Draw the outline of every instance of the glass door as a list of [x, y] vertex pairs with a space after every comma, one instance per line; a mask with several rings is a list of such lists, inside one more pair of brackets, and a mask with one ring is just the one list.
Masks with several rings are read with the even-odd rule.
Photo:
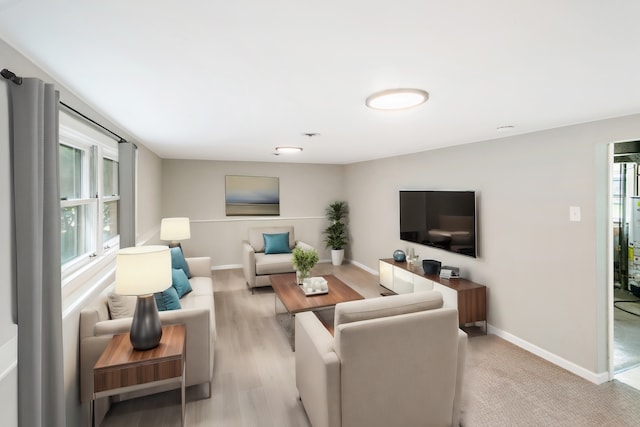
[[636, 197], [638, 193], [638, 165], [640, 161], [640, 142], [615, 144], [612, 180], [612, 193], [611, 207], [613, 223], [614, 255], [614, 281], [613, 285], [614, 303], [614, 344], [613, 359], [614, 373], [624, 375], [636, 370], [640, 375], [640, 227], [633, 224], [640, 224], [640, 198]]

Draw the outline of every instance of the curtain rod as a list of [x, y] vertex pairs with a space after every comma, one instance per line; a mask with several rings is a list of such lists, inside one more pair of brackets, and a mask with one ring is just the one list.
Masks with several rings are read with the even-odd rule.
[[[87, 121], [107, 132], [118, 139], [118, 143], [127, 143], [127, 141], [119, 135], [104, 126], [82, 113], [67, 104], [62, 101], [59, 101], [59, 104], [82, 118]], [[5, 68], [0, 71], [0, 75], [6, 79], [12, 82], [17, 85], [22, 85], [22, 77], [16, 76], [16, 74]]]
[[107, 132], [118, 139], [118, 143], [125, 143], [129, 142], [114, 132], [80, 112], [62, 101], [59, 101], [60, 105], [61, 105], [70, 111], [98, 127]]
[[9, 70], [5, 68], [0, 73], [4, 78], [11, 81], [17, 85], [21, 85], [22, 83], [22, 78], [17, 76], [12, 72]]

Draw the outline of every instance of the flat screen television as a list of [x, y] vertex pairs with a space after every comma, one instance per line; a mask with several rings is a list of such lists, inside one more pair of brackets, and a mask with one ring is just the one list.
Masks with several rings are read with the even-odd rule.
[[399, 194], [400, 204], [400, 239], [453, 252], [472, 257], [476, 257], [476, 199], [474, 191], [401, 190]]

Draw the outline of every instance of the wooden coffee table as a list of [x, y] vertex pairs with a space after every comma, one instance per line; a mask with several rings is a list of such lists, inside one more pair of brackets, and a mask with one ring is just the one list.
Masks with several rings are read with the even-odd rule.
[[364, 299], [364, 297], [333, 275], [326, 275], [320, 276], [327, 280], [328, 286], [328, 293], [324, 294], [306, 296], [300, 286], [296, 284], [296, 277], [294, 273], [270, 276], [271, 285], [276, 295], [275, 304], [275, 311], [278, 316], [278, 301], [284, 307], [288, 316], [289, 324], [286, 329], [289, 329], [289, 338], [293, 350], [294, 347], [294, 338], [295, 334], [294, 325], [294, 314], [306, 311], [312, 311], [317, 312], [323, 310], [333, 309], [337, 303]]

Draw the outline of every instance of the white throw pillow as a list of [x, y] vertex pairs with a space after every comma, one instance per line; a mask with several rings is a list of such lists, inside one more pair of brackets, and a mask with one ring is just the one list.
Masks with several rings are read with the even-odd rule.
[[137, 296], [121, 295], [111, 292], [108, 296], [108, 303], [110, 315], [111, 319], [116, 319], [129, 317], [133, 317], [135, 310]]

